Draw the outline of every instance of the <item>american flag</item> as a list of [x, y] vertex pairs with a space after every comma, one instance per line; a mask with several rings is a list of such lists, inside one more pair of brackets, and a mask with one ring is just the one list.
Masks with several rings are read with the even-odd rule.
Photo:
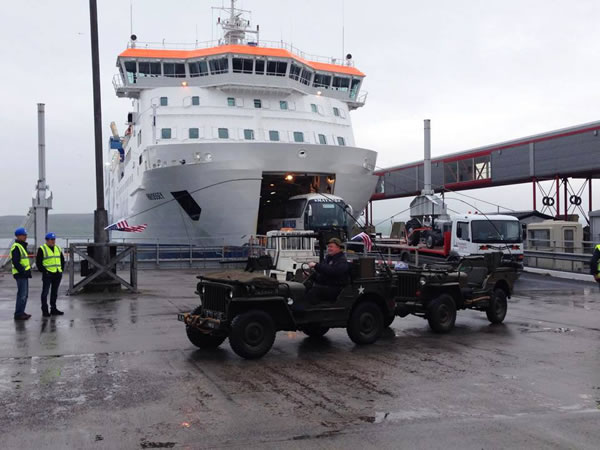
[[117, 222], [106, 227], [105, 230], [110, 230], [126, 232], [143, 232], [147, 228], [147, 224], [130, 226], [126, 220], [121, 220]]
[[351, 241], [355, 242], [359, 242], [362, 241], [367, 251], [371, 251], [372, 247], [372, 241], [369, 235], [370, 234], [364, 233], [366, 232], [362, 232], [357, 235], [353, 237], [352, 237]]

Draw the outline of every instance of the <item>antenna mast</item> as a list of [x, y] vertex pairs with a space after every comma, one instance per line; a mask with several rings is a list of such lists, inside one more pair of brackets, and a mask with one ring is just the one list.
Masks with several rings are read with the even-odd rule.
[[[219, 16], [217, 23], [223, 30], [223, 37], [219, 42], [220, 45], [242, 45], [246, 44], [251, 45], [258, 45], [259, 39], [259, 27], [257, 26], [255, 30], [250, 28], [250, 20], [244, 18], [244, 14], [250, 14], [250, 11], [236, 8], [236, 0], [231, 0], [231, 4], [229, 8], [222, 7], [220, 8], [212, 8], [225, 12], [228, 17], [222, 20]], [[246, 34], [255, 35], [255, 41], [248, 41]]]

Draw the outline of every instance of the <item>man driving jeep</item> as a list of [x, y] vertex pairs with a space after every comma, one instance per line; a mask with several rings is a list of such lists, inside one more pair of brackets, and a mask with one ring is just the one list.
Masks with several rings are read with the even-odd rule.
[[314, 279], [314, 283], [307, 293], [307, 297], [310, 304], [316, 304], [322, 302], [334, 302], [345, 285], [349, 284], [350, 280], [350, 265], [347, 260], [342, 249], [342, 242], [337, 238], [331, 238], [327, 244], [327, 254], [322, 263], [317, 263], [313, 262], [309, 263], [309, 267], [315, 271]]

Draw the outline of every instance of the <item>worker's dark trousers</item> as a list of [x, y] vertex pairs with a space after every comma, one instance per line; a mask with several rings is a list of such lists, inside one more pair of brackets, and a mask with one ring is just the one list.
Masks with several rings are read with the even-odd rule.
[[59, 287], [61, 282], [62, 277], [62, 273], [57, 272], [55, 273], [43, 273], [42, 278], [43, 283], [41, 297], [41, 307], [43, 312], [47, 312], [48, 308], [47, 299], [48, 293], [50, 290], [50, 306], [51, 310], [55, 310]]
[[343, 287], [339, 286], [329, 286], [317, 284], [314, 284], [307, 294], [309, 304], [315, 304], [327, 302], [334, 303], [336, 300]]

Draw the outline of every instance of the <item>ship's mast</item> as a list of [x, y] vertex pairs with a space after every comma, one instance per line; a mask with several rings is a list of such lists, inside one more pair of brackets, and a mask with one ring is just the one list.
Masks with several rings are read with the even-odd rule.
[[[223, 37], [220, 42], [221, 45], [232, 45], [251, 44], [258, 45], [259, 35], [259, 28], [257, 25], [256, 30], [250, 28], [250, 21], [242, 16], [246, 13], [250, 14], [250, 11], [236, 8], [236, 0], [231, 0], [231, 4], [230, 8], [214, 8], [228, 13], [229, 17], [223, 20], [219, 17], [217, 24], [220, 25], [223, 30]], [[248, 41], [246, 35], [248, 34], [255, 35], [255, 41]]]

